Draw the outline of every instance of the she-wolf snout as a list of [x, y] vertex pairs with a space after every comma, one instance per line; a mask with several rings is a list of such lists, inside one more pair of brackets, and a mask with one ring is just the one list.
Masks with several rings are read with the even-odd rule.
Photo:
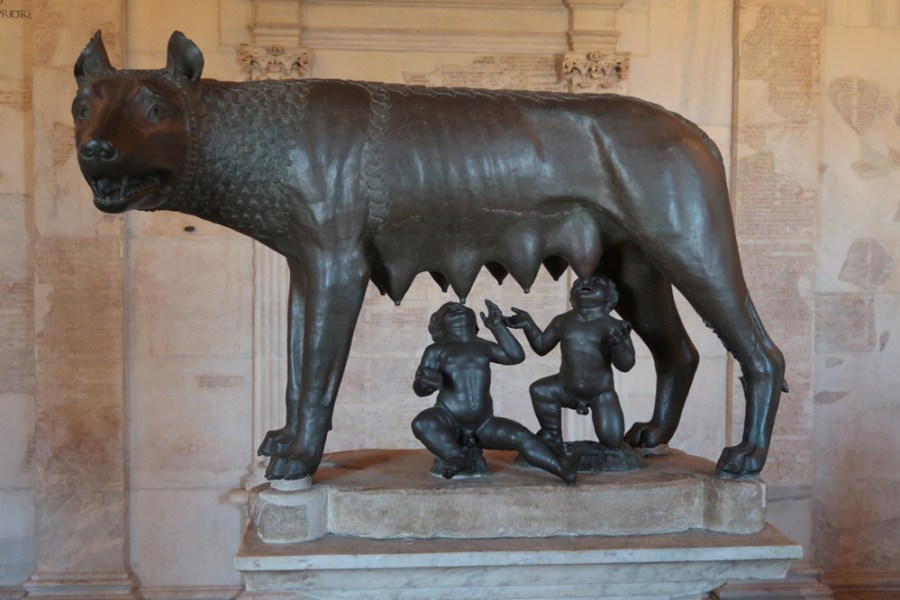
[[107, 162], [119, 159], [119, 152], [108, 140], [95, 138], [90, 138], [81, 143], [79, 150], [79, 155], [83, 160], [92, 161], [103, 161]]

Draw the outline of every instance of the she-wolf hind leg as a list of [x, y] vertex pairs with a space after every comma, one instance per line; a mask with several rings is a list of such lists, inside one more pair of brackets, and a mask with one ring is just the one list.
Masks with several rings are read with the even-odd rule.
[[[747, 294], [744, 309], [752, 325], [756, 338], [749, 347], [731, 351], [741, 366], [744, 379], [745, 415], [742, 440], [738, 445], [725, 448], [717, 464], [717, 472], [734, 475], [755, 474], [760, 472], [766, 460], [774, 427], [774, 423], [782, 391], [788, 391], [785, 379], [785, 363], [783, 355], [768, 335], [751, 300]], [[724, 334], [719, 335], [725, 340]]]
[[[695, 253], [685, 253], [686, 248], [669, 248], [664, 256], [662, 248], [657, 248], [659, 260], [668, 265], [667, 271], [673, 283], [717, 334], [725, 346], [740, 364], [744, 378], [745, 416], [742, 441], [738, 445], [724, 449], [717, 465], [717, 473], [731, 475], [757, 475], [765, 465], [784, 380], [785, 364], [783, 356], [762, 325], [745, 284], [733, 235], [733, 230], [710, 233], [706, 239], [708, 243]], [[731, 232], [730, 240], [723, 235]]]
[[314, 473], [318, 467], [323, 453], [327, 434], [330, 429], [334, 403], [347, 360], [354, 331], [368, 280], [368, 269], [361, 253], [312, 257], [302, 265], [306, 271], [303, 354], [296, 438], [285, 450], [274, 455], [270, 460], [266, 475], [270, 479], [298, 479]]
[[286, 423], [282, 428], [268, 431], [258, 450], [258, 455], [271, 456], [285, 451], [297, 439], [299, 419], [300, 391], [303, 360], [304, 330], [305, 296], [305, 287], [303, 271], [298, 263], [288, 260], [290, 272], [290, 283], [287, 324], [287, 351], [288, 355], [287, 386], [285, 394], [286, 414]]
[[625, 441], [635, 447], [652, 448], [669, 442], [676, 430], [699, 363], [699, 354], [685, 329], [675, 304], [671, 284], [635, 247], [608, 258], [603, 267], [613, 278], [619, 290], [619, 302], [615, 311], [632, 323], [633, 330], [646, 344], [653, 358], [657, 377], [654, 410], [650, 420], [646, 422], [636, 422], [625, 435]]

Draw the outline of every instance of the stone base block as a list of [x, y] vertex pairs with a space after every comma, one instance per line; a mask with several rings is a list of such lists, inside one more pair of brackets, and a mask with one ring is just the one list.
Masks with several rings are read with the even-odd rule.
[[265, 543], [297, 543], [317, 539], [327, 534], [327, 500], [328, 490], [323, 486], [310, 486], [310, 482], [307, 478], [295, 485], [291, 482], [278, 481], [262, 485], [250, 491], [248, 502], [248, 514], [255, 524], [259, 536]]
[[250, 511], [263, 540], [285, 542], [313, 539], [327, 533], [378, 539], [407, 538], [477, 538], [663, 534], [698, 529], [741, 534], [760, 532], [765, 524], [765, 488], [763, 482], [716, 479], [712, 462], [681, 453], [647, 457], [646, 469], [628, 472], [581, 473], [576, 487], [569, 487], [547, 472], [521, 469], [514, 464], [515, 452], [485, 452], [490, 473], [483, 477], [446, 480], [429, 474], [433, 458], [426, 450], [363, 450], [328, 454], [317, 472], [311, 489], [294, 494], [271, 489], [268, 484], [255, 488], [251, 494]]
[[727, 581], [783, 578], [791, 561], [803, 555], [801, 547], [769, 525], [756, 534], [738, 535], [701, 531], [649, 536], [607, 536], [479, 539], [375, 540], [332, 535], [304, 544], [267, 545], [261, 541], [252, 525], [247, 531], [234, 563], [244, 577], [246, 591], [239, 597], [243, 600], [280, 600], [284, 598], [394, 600], [466, 599], [470, 600], [555, 599], [653, 600], [696, 599]]
[[[451, 599], [486, 600], [520, 599], [693, 600], [728, 581], [783, 578], [792, 559], [802, 556], [802, 548], [765, 522], [765, 489], [761, 481], [717, 480], [712, 462], [679, 453], [648, 457], [646, 470], [580, 474], [578, 485], [570, 488], [546, 472], [516, 468], [514, 452], [485, 452], [490, 473], [485, 477], [445, 480], [429, 474], [433, 457], [425, 450], [365, 450], [326, 455], [311, 489], [285, 481], [257, 487], [251, 493], [251, 522], [234, 563], [246, 581], [242, 600], [322, 599], [411, 600]], [[303, 543], [265, 543], [260, 530], [268, 540], [296, 535], [298, 525], [304, 533], [328, 531], [323, 537]], [[323, 522], [313, 525], [311, 515], [318, 514]], [[298, 524], [298, 506], [304, 507]]]

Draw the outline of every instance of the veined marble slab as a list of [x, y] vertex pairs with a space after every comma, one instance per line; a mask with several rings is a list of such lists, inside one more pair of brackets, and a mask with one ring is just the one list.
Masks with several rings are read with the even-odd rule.
[[696, 531], [650, 536], [600, 536], [478, 539], [378, 540], [332, 535], [302, 544], [265, 544], [249, 526], [234, 564], [243, 573], [246, 589], [241, 600], [272, 600], [298, 596], [307, 599], [425, 600], [442, 598], [491, 599], [586, 598], [645, 600], [700, 598], [701, 594], [728, 581], [783, 578], [792, 559], [801, 558], [802, 548], [769, 525], [759, 533], [741, 535]]

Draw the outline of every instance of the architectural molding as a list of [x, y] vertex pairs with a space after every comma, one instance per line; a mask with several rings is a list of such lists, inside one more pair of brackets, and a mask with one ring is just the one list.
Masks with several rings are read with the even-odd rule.
[[537, 54], [556, 53], [566, 45], [566, 32], [527, 31], [523, 32], [472, 31], [363, 28], [311, 27], [304, 30], [303, 43], [316, 49], [327, 50], [450, 52], [467, 52], [511, 54]]
[[578, 52], [584, 52], [588, 50], [611, 53], [616, 51], [617, 41], [620, 35], [616, 22], [617, 14], [624, 4], [624, 0], [564, 0], [564, 4], [569, 12], [569, 30], [568, 35], [569, 49]]
[[385, 2], [368, 0], [308, 0], [304, 2], [302, 43], [318, 50], [398, 51], [524, 54], [557, 54], [565, 50], [569, 21], [567, 11], [560, 0], [533, 0], [522, 2], [511, 0], [447, 0], [429, 1], [389, 0]]
[[900, 28], [900, 1], [894, 0], [826, 0], [826, 25], [836, 26], [896, 29]]
[[846, 598], [854, 600], [884, 600], [900, 598], [900, 572], [860, 572], [856, 571], [848, 572], [837, 571], [827, 573], [823, 578], [835, 593], [838, 598]]
[[174, 586], [170, 587], [158, 587], [142, 588], [140, 590], [144, 600], [232, 600], [238, 597], [244, 589], [239, 586], [199, 587], [190, 586], [178, 587]]
[[834, 596], [830, 587], [822, 582], [820, 570], [810, 561], [801, 560], [793, 562], [785, 579], [777, 580], [745, 581], [730, 583], [712, 592], [711, 596], [712, 600], [833, 600]]
[[[560, 0], [434, 0], [426, 2], [422, 0], [293, 0], [300, 1], [306, 6], [314, 6], [339, 4], [343, 6], [370, 7], [395, 6], [404, 7], [421, 7], [426, 4], [430, 7], [465, 9], [475, 8], [480, 9], [503, 8], [526, 9], [545, 9], [554, 10], [560, 8]], [[621, 4], [624, 0], [614, 0]]]
[[122, 573], [96, 572], [45, 574], [35, 574], [23, 585], [27, 593], [27, 598], [35, 600], [74, 600], [78, 599], [91, 600], [99, 598], [106, 600], [137, 600], [141, 598], [136, 579], [132, 572], [126, 567]]

